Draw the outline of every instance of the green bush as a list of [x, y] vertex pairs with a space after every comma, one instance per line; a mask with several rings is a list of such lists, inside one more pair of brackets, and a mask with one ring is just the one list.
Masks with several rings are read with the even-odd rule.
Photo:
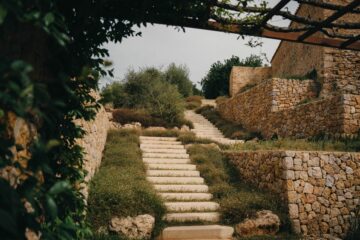
[[159, 118], [152, 117], [150, 114], [145, 112], [146, 111], [132, 109], [122, 108], [118, 109], [114, 109], [112, 113], [114, 121], [119, 123], [121, 124], [125, 124], [135, 122], [140, 122], [143, 127], [156, 126], [161, 126], [166, 127], [167, 123], [163, 120]]
[[164, 73], [166, 81], [176, 86], [177, 86], [179, 92], [183, 97], [187, 97], [192, 95], [193, 93], [193, 87], [192, 83], [189, 78], [189, 69], [184, 65], [180, 65], [178, 66], [173, 63], [168, 66], [168, 67]]
[[185, 99], [187, 103], [188, 102], [196, 102], [200, 104], [202, 103], [203, 96], [202, 98], [202, 96], [194, 95], [192, 96], [190, 96]]
[[109, 132], [101, 167], [90, 183], [90, 189], [88, 201], [88, 221], [91, 225], [94, 231], [98, 229], [102, 226], [107, 226], [110, 219], [114, 216], [122, 217], [131, 216], [136, 216], [142, 214], [150, 214], [156, 218], [156, 223], [155, 234], [158, 234], [163, 224], [162, 218], [165, 212], [165, 207], [150, 183], [146, 179], [145, 167], [142, 161], [139, 146], [138, 132], [131, 130], [122, 130], [120, 131], [111, 131]]
[[185, 107], [186, 109], [191, 110], [195, 109], [201, 106], [202, 105], [195, 101], [192, 102], [186, 102]]

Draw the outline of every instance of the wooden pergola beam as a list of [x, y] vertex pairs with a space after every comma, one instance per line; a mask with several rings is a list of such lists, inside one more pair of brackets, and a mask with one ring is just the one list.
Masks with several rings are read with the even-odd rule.
[[257, 26], [261, 28], [265, 26], [270, 19], [286, 5], [291, 1], [289, 0], [282, 0], [272, 8], [263, 18], [261, 22], [261, 23]]
[[268, 38], [281, 40], [302, 43], [323, 46], [338, 48], [347, 48], [345, 49], [360, 51], [360, 41], [355, 41], [349, 44], [345, 47], [341, 46], [349, 40], [342, 40], [331, 38], [319, 37], [311, 36], [307, 38], [307, 39], [303, 41], [299, 41], [298, 39], [302, 34], [302, 32], [277, 32], [269, 30], [263, 29], [258, 34], [248, 33], [242, 33], [242, 30], [240, 26], [235, 24], [230, 24], [226, 25], [211, 21], [209, 21], [206, 28], [201, 27], [199, 28], [210, 30], [220, 31], [225, 32], [239, 34], [243, 34], [252, 36]]
[[315, 33], [321, 30], [324, 25], [329, 24], [338, 19], [347, 13], [360, 5], [360, 0], [352, 0], [354, 1], [350, 3], [334, 13], [329, 17], [323, 21], [321, 22], [323, 23], [309, 30], [300, 36], [299, 36], [298, 40], [301, 41], [302, 41], [309, 37]]

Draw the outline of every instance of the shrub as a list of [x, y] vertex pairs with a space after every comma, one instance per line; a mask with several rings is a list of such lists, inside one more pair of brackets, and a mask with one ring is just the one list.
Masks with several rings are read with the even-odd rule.
[[203, 97], [202, 96], [194, 95], [192, 96], [190, 96], [185, 99], [187, 103], [188, 102], [196, 102], [200, 104], [201, 105]]
[[142, 124], [142, 126], [146, 127], [153, 126], [161, 126], [166, 127], [167, 123], [163, 120], [162, 119], [153, 117], [149, 114], [144, 111], [131, 109], [123, 108], [119, 108], [121, 109], [117, 109], [113, 110], [113, 120], [121, 124], [125, 124], [134, 122], [138, 122]]
[[186, 109], [191, 110], [195, 109], [201, 106], [201, 102], [200, 105], [198, 102], [192, 101], [194, 102], [186, 102], [185, 107]]
[[169, 65], [164, 74], [165, 76], [165, 80], [170, 83], [176, 86], [177, 86], [179, 92], [183, 97], [187, 97], [193, 94], [193, 87], [192, 83], [189, 78], [189, 70], [186, 65], [181, 65], [177, 66], [173, 63]]

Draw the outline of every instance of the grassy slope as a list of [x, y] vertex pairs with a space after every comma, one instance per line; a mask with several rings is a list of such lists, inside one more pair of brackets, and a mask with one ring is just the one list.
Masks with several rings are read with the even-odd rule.
[[[134, 216], [142, 214], [149, 214], [156, 217], [156, 221], [155, 234], [159, 233], [163, 223], [161, 219], [165, 212], [165, 208], [162, 202], [156, 194], [150, 183], [146, 181], [145, 167], [141, 158], [141, 152], [139, 146], [139, 140], [137, 132], [129, 130], [122, 130], [118, 131], [110, 131], [108, 137], [103, 159], [102, 164], [98, 172], [90, 183], [90, 193], [88, 202], [89, 206], [88, 217], [88, 221], [95, 232], [102, 226], [107, 226], [112, 216], [126, 217], [127, 216]], [[95, 239], [121, 239], [112, 237], [98, 237]]]
[[290, 225], [286, 208], [278, 197], [270, 193], [261, 191], [242, 182], [235, 169], [231, 166], [218, 149], [212, 147], [201, 145], [194, 145], [189, 148], [190, 157], [197, 166], [198, 170], [201, 172], [201, 176], [205, 178], [206, 182], [210, 186], [210, 191], [214, 196], [215, 200], [221, 204], [222, 224], [234, 225], [244, 220], [245, 218], [253, 216], [257, 211], [265, 209], [274, 211], [281, 219], [282, 225], [280, 234], [276, 237], [266, 236], [247, 238], [251, 239], [297, 239], [297, 237], [290, 234]]

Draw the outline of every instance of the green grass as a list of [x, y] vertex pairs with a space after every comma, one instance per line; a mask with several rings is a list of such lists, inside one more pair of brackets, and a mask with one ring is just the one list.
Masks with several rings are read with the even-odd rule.
[[[163, 226], [162, 218], [165, 213], [165, 208], [161, 200], [156, 194], [152, 186], [146, 179], [145, 167], [141, 158], [141, 152], [139, 146], [138, 132], [133, 130], [114, 130], [109, 132], [101, 167], [90, 183], [90, 190], [88, 202], [89, 207], [88, 216], [88, 221], [95, 233], [101, 226], [107, 226], [112, 216], [116, 216], [120, 217], [135, 216], [142, 214], [149, 214], [155, 217], [156, 221], [156, 225], [154, 231], [154, 237], [158, 234]], [[124, 239], [113, 236], [108, 236], [108, 238], [98, 236], [93, 239]]]
[[215, 108], [211, 106], [203, 106], [205, 107], [198, 108], [195, 112], [202, 115], [218, 128], [224, 135], [224, 136], [228, 138], [235, 139], [249, 140], [255, 138], [262, 139], [262, 137], [260, 133], [247, 131], [242, 125], [228, 121], [222, 118]]
[[246, 142], [243, 144], [238, 144], [230, 146], [229, 150], [238, 151], [245, 151], [268, 150], [295, 150], [318, 151], [348, 151], [352, 152], [360, 150], [360, 140], [317, 140], [295, 139], [279, 139], [277, 140], [271, 140], [255, 142]]
[[[228, 163], [228, 161], [218, 149], [210, 146], [198, 145], [193, 145], [188, 150], [192, 162], [196, 164], [198, 169], [201, 173], [209, 187], [210, 192], [214, 195], [214, 200], [220, 203], [221, 221], [222, 224], [230, 225], [234, 225], [242, 221], [246, 218], [254, 216], [257, 211], [267, 209], [265, 210], [270, 210], [277, 214], [281, 220], [281, 225], [280, 234], [287, 234], [291, 237], [290, 230], [290, 222], [288, 217], [287, 208], [278, 197], [278, 196], [268, 192], [262, 191], [243, 182], [234, 167]], [[271, 239], [281, 239], [279, 238], [268, 238]], [[262, 239], [260, 238], [250, 238], [253, 239]]]

